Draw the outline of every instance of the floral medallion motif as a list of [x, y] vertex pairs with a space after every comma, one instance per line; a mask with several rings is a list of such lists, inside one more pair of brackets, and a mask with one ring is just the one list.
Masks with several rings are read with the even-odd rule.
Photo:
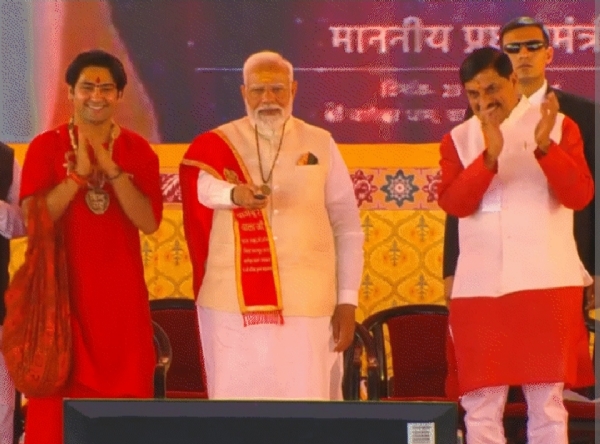
[[350, 175], [353, 185], [358, 207], [364, 202], [373, 203], [373, 193], [378, 190], [377, 186], [373, 185], [372, 182], [374, 178], [374, 175], [366, 175], [363, 171], [359, 169]]
[[426, 174], [427, 184], [423, 186], [422, 191], [427, 193], [427, 202], [432, 202], [437, 201], [438, 195], [438, 188], [441, 181], [441, 169], [434, 175]]
[[419, 189], [414, 183], [414, 175], [405, 175], [403, 170], [398, 170], [395, 175], [386, 175], [386, 182], [388, 183], [380, 188], [385, 194], [385, 202], [395, 201], [398, 206], [401, 207], [405, 201], [414, 202], [414, 195]]

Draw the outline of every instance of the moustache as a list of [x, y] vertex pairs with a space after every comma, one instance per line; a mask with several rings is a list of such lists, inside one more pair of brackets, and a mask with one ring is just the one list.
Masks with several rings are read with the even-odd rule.
[[[494, 102], [489, 104], [485, 107], [485, 111], [500, 107], [500, 104], [498, 102]], [[479, 105], [477, 105], [477, 110], [478, 112], [482, 110], [481, 106]]]
[[257, 112], [264, 111], [269, 111], [274, 110], [283, 111], [283, 108], [279, 106], [273, 105], [264, 105], [266, 106], [261, 106], [256, 109]]

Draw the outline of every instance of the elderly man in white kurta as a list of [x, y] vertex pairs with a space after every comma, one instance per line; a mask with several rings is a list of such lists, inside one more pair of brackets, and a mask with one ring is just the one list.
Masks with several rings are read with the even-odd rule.
[[246, 117], [223, 125], [196, 138], [185, 155], [180, 170], [185, 232], [194, 269], [194, 280], [209, 399], [298, 399], [329, 400], [341, 399], [342, 353], [353, 341], [356, 306], [363, 265], [363, 234], [349, 173], [337, 147], [329, 133], [293, 117], [291, 111], [297, 87], [291, 64], [276, 52], [260, 52], [249, 57], [243, 66], [244, 83], [241, 88], [247, 111]]
[[460, 251], [450, 303], [450, 326], [454, 345], [461, 402], [466, 412], [467, 441], [471, 444], [506, 442], [502, 428], [503, 412], [509, 385], [521, 385], [528, 404], [528, 444], [567, 444], [567, 413], [562, 403], [562, 387], [593, 385], [593, 375], [585, 328], [581, 314], [583, 288], [591, 281], [578, 256], [573, 233], [573, 210], [583, 208], [593, 197], [594, 183], [584, 157], [582, 140], [577, 124], [559, 112], [555, 93], [549, 93], [541, 105], [531, 104], [526, 97], [518, 98], [515, 77], [509, 57], [498, 50], [489, 47], [473, 51], [461, 65], [460, 76], [475, 116], [454, 128], [441, 142], [442, 183], [439, 188], [439, 204], [447, 212], [459, 217], [459, 239]]

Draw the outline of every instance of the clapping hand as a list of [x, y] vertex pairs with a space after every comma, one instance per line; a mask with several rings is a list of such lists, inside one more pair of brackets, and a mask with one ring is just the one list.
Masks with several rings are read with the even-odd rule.
[[[93, 153], [99, 170], [108, 176], [111, 177], [118, 173], [119, 169], [116, 163], [113, 161], [111, 152], [103, 146], [107, 142], [105, 134], [94, 134], [94, 132], [89, 130], [82, 125], [79, 128], [78, 136], [79, 140], [78, 145], [81, 149], [78, 149], [78, 156], [87, 157], [88, 164], [90, 162], [89, 158], [88, 147], [90, 147]], [[115, 136], [111, 133], [108, 140], [110, 140]]]
[[542, 116], [535, 129], [534, 135], [536, 143], [539, 149], [546, 151], [551, 143], [550, 134], [555, 124], [559, 108], [559, 104], [554, 92], [550, 92], [546, 96], [545, 100], [542, 103], [540, 109]]
[[481, 127], [483, 134], [487, 155], [486, 162], [486, 166], [491, 167], [495, 164], [502, 150], [504, 142], [502, 133], [500, 129], [501, 117], [499, 113], [495, 112], [498, 105], [489, 107], [481, 112], [479, 116], [481, 123]]
[[75, 168], [75, 173], [82, 177], [88, 177], [91, 173], [92, 168], [89, 154], [88, 150], [88, 146], [86, 137], [79, 130], [77, 137], [76, 163]]

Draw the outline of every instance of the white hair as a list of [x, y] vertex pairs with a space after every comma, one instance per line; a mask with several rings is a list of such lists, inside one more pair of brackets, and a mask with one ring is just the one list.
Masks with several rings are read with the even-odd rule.
[[291, 83], [293, 80], [293, 67], [291, 63], [280, 54], [272, 51], [260, 51], [262, 52], [255, 53], [249, 56], [246, 60], [243, 66], [243, 78], [244, 84], [247, 84], [248, 76], [251, 71], [258, 66], [272, 64], [279, 65], [287, 70], [289, 75], [290, 81]]

